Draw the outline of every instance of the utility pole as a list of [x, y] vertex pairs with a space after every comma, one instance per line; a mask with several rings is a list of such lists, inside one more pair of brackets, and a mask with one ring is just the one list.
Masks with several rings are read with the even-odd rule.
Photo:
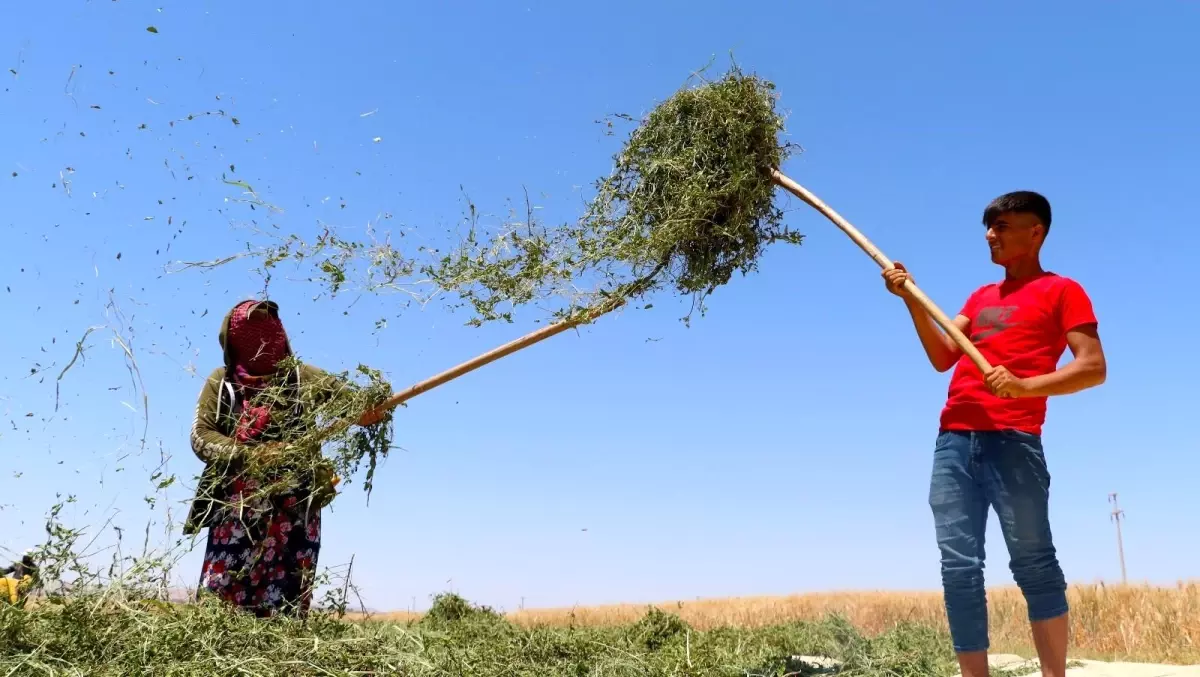
[[1116, 525], [1117, 544], [1122, 576], [1122, 585], [1127, 584], [1127, 578], [1125, 560], [1123, 551], [1123, 547], [1121, 527], [1121, 522], [1124, 512], [1119, 507], [1117, 500], [1117, 493], [1109, 493], [1109, 501], [1113, 507], [1110, 518]]

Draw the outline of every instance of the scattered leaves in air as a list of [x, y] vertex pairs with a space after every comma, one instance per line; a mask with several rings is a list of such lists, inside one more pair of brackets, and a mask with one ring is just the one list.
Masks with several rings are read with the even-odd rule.
[[753, 271], [765, 246], [774, 242], [799, 244], [802, 238], [783, 224], [783, 213], [773, 203], [775, 188], [767, 170], [780, 166], [792, 148], [778, 140], [784, 122], [775, 109], [774, 85], [734, 69], [721, 79], [679, 91], [644, 118], [615, 157], [615, 171], [596, 183], [598, 192], [579, 221], [551, 229], [534, 222], [534, 208], [526, 197], [527, 220], [507, 223], [495, 237], [481, 240], [475, 206], [464, 245], [424, 273], [442, 289], [455, 292], [475, 309], [474, 325], [497, 319], [511, 321], [511, 313], [499, 310], [562, 295], [571, 308], [554, 313], [561, 317], [578, 309], [609, 308], [666, 287], [693, 298], [693, 309], [704, 313], [704, 298], [737, 274]]
[[[369, 290], [399, 290], [422, 300], [414, 286], [430, 285], [436, 295], [449, 292], [474, 311], [473, 326], [495, 320], [511, 321], [514, 307], [559, 297], [565, 304], [553, 313], [559, 317], [615, 308], [630, 300], [666, 288], [692, 297], [694, 311], [704, 312], [704, 298], [735, 276], [753, 271], [765, 246], [774, 242], [799, 244], [802, 237], [782, 224], [782, 212], [773, 205], [775, 188], [766, 169], [779, 166], [794, 146], [779, 141], [783, 118], [775, 112], [773, 84], [742, 74], [735, 69], [722, 78], [679, 91], [640, 121], [628, 116], [613, 116], [640, 124], [615, 158], [614, 173], [596, 182], [597, 194], [577, 221], [550, 228], [533, 218], [537, 208], [526, 198], [526, 219], [502, 219], [493, 233], [485, 233], [477, 209], [471, 203], [465, 239], [446, 254], [421, 246], [419, 252], [435, 254], [429, 266], [402, 255], [387, 238], [354, 243], [326, 231], [315, 243], [293, 236], [271, 247], [210, 262], [185, 266], [209, 268], [245, 255], [263, 257], [266, 270], [284, 260], [311, 261], [331, 296], [362, 274]], [[264, 206], [248, 183], [224, 180], [243, 189], [243, 195], [225, 199]], [[419, 273], [421, 282], [408, 277]]]

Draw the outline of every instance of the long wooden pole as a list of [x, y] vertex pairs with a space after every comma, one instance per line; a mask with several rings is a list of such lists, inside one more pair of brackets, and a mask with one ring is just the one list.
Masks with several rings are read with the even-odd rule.
[[[379, 413], [393, 408], [417, 396], [486, 365], [570, 329], [589, 322], [624, 305], [624, 297], [615, 297], [610, 301], [589, 312], [549, 325], [500, 346], [396, 393], [376, 408]], [[773, 181], [818, 210], [842, 230], [872, 258], [884, 270], [895, 267], [888, 258], [852, 225], [804, 187], [777, 170], [772, 170]], [[952, 322], [912, 281], [908, 280], [904, 286], [985, 375], [992, 367], [974, 345]], [[335, 425], [331, 430], [339, 429], [342, 425]], [[345, 425], [353, 423], [346, 420]]]
[[[858, 230], [830, 207], [801, 185], [774, 168], [771, 173], [773, 181], [816, 209], [842, 230], [884, 270], [895, 268], [893, 262], [888, 258]], [[985, 375], [993, 368], [981, 353], [943, 311], [909, 279], [905, 283], [905, 288]]]
[[395, 407], [425, 392], [520, 350], [535, 344], [570, 329], [592, 321], [597, 318], [622, 306], [626, 302], [622, 297], [602, 305], [590, 312], [549, 325], [500, 346], [396, 393], [382, 404], [378, 409], [383, 410]]
[[[410, 399], [504, 357], [573, 328], [590, 322], [625, 305], [626, 298], [622, 296], [612, 298], [608, 301], [594, 308], [534, 331], [424, 380], [394, 394], [372, 410], [381, 414], [402, 404]], [[356, 423], [354, 418], [343, 418], [331, 424], [317, 438], [324, 439]]]

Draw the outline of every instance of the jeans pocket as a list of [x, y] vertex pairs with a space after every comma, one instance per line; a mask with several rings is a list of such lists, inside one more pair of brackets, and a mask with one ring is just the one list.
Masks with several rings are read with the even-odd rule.
[[1040, 435], [1014, 430], [1004, 432], [1002, 437], [1003, 445], [999, 463], [1020, 474], [1028, 480], [1033, 480], [1035, 484], [1044, 490], [1049, 487], [1050, 479], [1049, 469]]

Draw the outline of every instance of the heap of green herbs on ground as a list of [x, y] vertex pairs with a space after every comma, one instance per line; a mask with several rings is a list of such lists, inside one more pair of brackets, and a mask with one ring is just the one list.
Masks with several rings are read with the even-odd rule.
[[287, 617], [260, 619], [205, 594], [190, 602], [172, 601], [167, 586], [179, 553], [174, 549], [128, 556], [114, 552], [109, 566], [98, 566], [84, 552], [93, 537], [61, 524], [59, 510], [52, 510], [46, 522], [48, 542], [36, 551], [39, 575], [37, 595], [16, 606], [0, 602], [0, 676], [17, 677], [44, 675], [218, 677], [246, 677], [399, 675], [406, 677], [577, 677], [588, 675], [659, 677], [774, 677], [831, 674], [797, 656], [829, 657], [840, 663], [840, 676], [932, 677], [953, 675], [955, 662], [945, 630], [902, 622], [880, 635], [866, 638], [841, 617], [832, 616], [820, 622], [794, 622], [753, 629], [729, 627], [695, 630], [677, 616], [652, 607], [638, 622], [616, 627], [584, 627], [571, 624], [522, 626], [487, 607], [477, 606], [453, 594], [438, 595], [429, 611], [410, 622], [347, 618], [351, 580], [337, 581], [326, 571], [318, 583], [326, 589], [305, 621]]
[[415, 622], [348, 621], [328, 612], [316, 612], [305, 622], [286, 619], [258, 620], [208, 599], [196, 604], [169, 604], [110, 592], [46, 600], [26, 609], [0, 606], [0, 674], [12, 677], [40, 675], [93, 675], [99, 677], [134, 675], [213, 676], [369, 675], [511, 677], [575, 677], [593, 675], [775, 677], [823, 674], [792, 657], [799, 655], [828, 655], [843, 662], [842, 676], [930, 677], [955, 673], [948, 641], [936, 630], [903, 624], [876, 638], [865, 638], [840, 618], [751, 630], [727, 628], [701, 632], [692, 630], [678, 617], [653, 609], [638, 623], [618, 628], [519, 627], [489, 609], [476, 607], [453, 595], [438, 598], [430, 612]]

